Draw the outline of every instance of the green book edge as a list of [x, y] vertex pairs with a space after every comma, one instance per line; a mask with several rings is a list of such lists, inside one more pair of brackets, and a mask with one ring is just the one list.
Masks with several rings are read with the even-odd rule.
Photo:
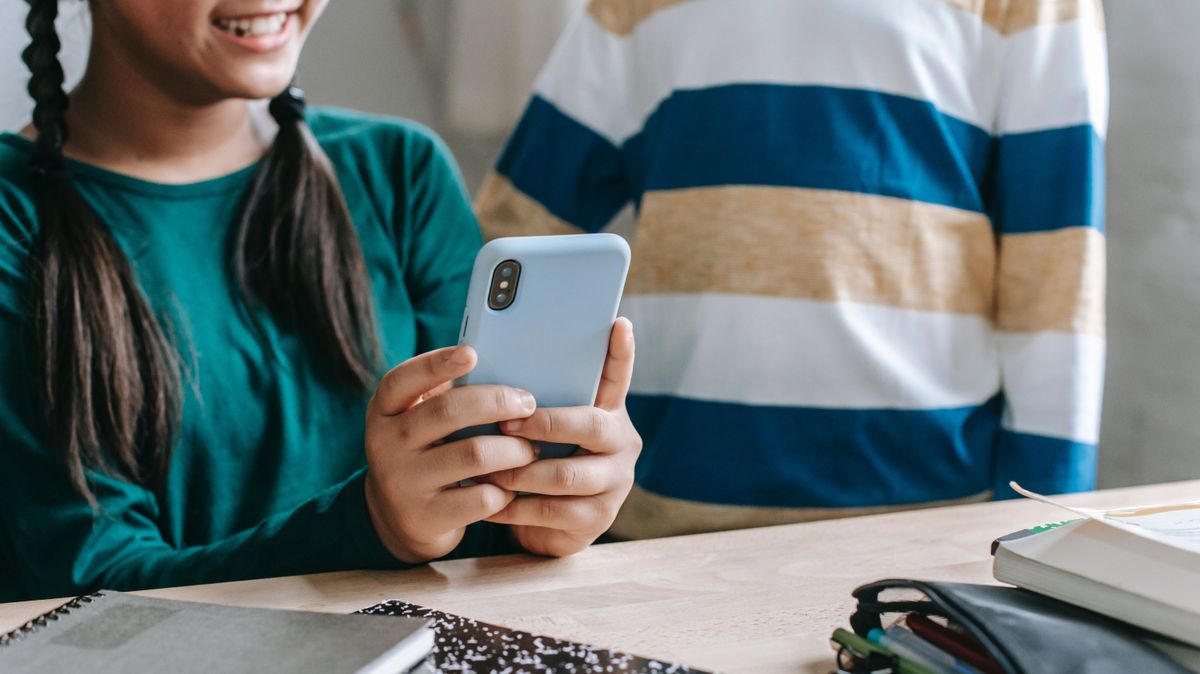
[[1051, 522], [1042, 524], [1010, 533], [995, 539], [991, 544], [990, 549], [990, 554], [994, 556], [1000, 544], [1006, 542], [1017, 540], [1049, 531], [1076, 522], [1081, 521], [1082, 518], [1075, 518], [1066, 520]]

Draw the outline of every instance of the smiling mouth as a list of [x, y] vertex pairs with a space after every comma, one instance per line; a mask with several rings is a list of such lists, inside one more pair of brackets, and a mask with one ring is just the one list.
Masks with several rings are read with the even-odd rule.
[[289, 12], [277, 12], [272, 14], [250, 17], [218, 18], [212, 20], [212, 25], [220, 30], [239, 37], [259, 37], [276, 35], [283, 31], [288, 22]]

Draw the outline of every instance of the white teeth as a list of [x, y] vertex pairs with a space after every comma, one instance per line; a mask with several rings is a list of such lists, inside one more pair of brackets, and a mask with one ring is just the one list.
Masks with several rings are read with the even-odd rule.
[[287, 22], [288, 15], [285, 11], [266, 16], [261, 16], [250, 19], [243, 18], [237, 19], [214, 19], [214, 25], [221, 30], [243, 37], [248, 36], [252, 37], [274, 35], [282, 31]]

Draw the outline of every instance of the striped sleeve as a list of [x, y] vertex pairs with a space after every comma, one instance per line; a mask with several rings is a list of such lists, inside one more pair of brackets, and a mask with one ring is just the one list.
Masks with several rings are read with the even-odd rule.
[[599, 111], [616, 118], [625, 117], [633, 66], [629, 58], [619, 58], [621, 37], [600, 25], [601, 10], [610, 3], [593, 1], [568, 25], [537, 80], [533, 94], [493, 171], [486, 178], [474, 206], [486, 237], [594, 232], [606, 226], [630, 200], [632, 193], [622, 146], [624, 139], [605, 132], [602, 125], [585, 122], [583, 111]]
[[999, 498], [1013, 496], [1008, 480], [1051, 494], [1094, 488], [1105, 353], [1104, 322], [1105, 271], [1104, 154], [1108, 90], [1103, 20], [1098, 0], [1027, 0], [1010, 3], [996, 133], [996, 166], [990, 211], [998, 233], [999, 257], [996, 291], [997, 330], [1005, 406], [995, 457], [993, 489]]

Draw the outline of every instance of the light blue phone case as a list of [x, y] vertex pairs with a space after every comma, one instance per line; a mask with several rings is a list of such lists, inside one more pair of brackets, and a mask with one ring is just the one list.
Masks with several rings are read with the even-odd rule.
[[[503, 384], [531, 391], [540, 407], [594, 405], [612, 327], [621, 297], [630, 260], [630, 250], [623, 238], [612, 234], [567, 235], [501, 238], [487, 243], [476, 256], [459, 343], [473, 346], [479, 361], [474, 370], [455, 384]], [[489, 306], [492, 275], [498, 264], [515, 259], [522, 267], [512, 304], [500, 311]], [[576, 448], [564, 445], [542, 444], [540, 457], [567, 456]], [[470, 435], [498, 430], [494, 429], [471, 429]]]

